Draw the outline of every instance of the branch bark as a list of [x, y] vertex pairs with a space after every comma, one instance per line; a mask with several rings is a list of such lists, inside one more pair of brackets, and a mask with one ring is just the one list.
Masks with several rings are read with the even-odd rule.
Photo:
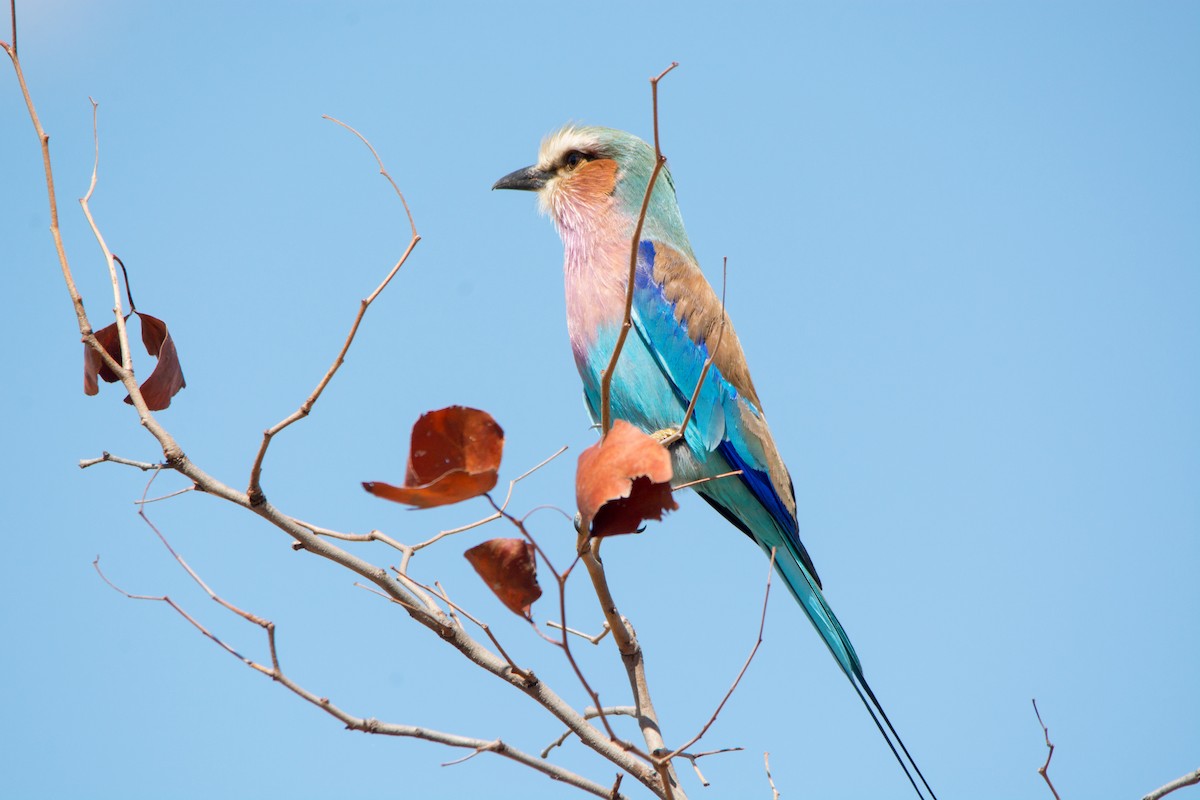
[[[386, 570], [335, 545], [274, 506], [263, 495], [258, 485], [262, 460], [271, 436], [266, 436], [252, 471], [251, 492], [241, 492], [212, 476], [188, 458], [177, 441], [150, 412], [130, 367], [130, 351], [122, 330], [122, 359], [118, 364], [96, 340], [75, 282], [61, 236], [48, 139], [37, 114], [14, 46], [0, 42], [12, 62], [41, 149], [51, 216], [51, 230], [63, 278], [76, 314], [77, 325], [86, 344], [98, 352], [128, 392], [140, 422], [162, 449], [165, 467], [179, 473], [206, 494], [252, 511], [307, 551], [356, 573], [402, 606], [413, 619], [435, 633], [473, 663], [537, 702], [597, 753], [639, 781], [657, 796], [667, 796], [656, 771], [602, 734], [549, 687], [529, 674], [518, 674], [508, 662], [471, 637], [453, 618], [437, 609], [432, 609], [406, 588], [400, 577], [392, 578]], [[310, 398], [313, 402], [328, 383], [350, 344], [365, 310], [403, 263], [403, 257], [371, 296], [364, 300], [340, 355]], [[91, 185], [81, 204], [116, 286], [113, 257], [87, 205], [97, 184], [98, 169], [94, 166]], [[461, 738], [453, 745], [498, 752], [510, 756], [518, 752], [501, 743]], [[330, 711], [352, 727], [362, 730], [378, 730], [379, 722]], [[313, 695], [305, 695], [301, 687], [289, 685], [290, 689], [323, 708], [327, 704]], [[123, 322], [119, 292], [115, 297], [114, 311], [119, 323]], [[415, 232], [404, 257], [419, 240]], [[290, 424], [289, 417], [277, 426], [278, 431]], [[288, 686], [286, 675], [275, 678]], [[537, 760], [521, 755], [520, 759]]]

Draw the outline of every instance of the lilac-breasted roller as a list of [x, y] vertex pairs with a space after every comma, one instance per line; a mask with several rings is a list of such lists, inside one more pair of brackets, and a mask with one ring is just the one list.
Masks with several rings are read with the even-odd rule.
[[[768, 553], [775, 547], [777, 569], [860, 697], [919, 796], [923, 796], [912, 773], [933, 794], [863, 676], [862, 667], [847, 634], [823, 596], [821, 581], [799, 536], [793, 485], [769, 429], [738, 338], [715, 292], [702, 274], [685, 232], [671, 176], [664, 168], [655, 183], [638, 244], [632, 307], [632, 329], [618, 360], [611, 384], [611, 417], [624, 419], [661, 438], [679, 429], [712, 347], [714, 360], [700, 387], [694, 413], [683, 437], [670, 446], [676, 480], [686, 482], [740, 470], [742, 475], [700, 483], [694, 491]], [[543, 141], [536, 164], [502, 177], [492, 188], [537, 191], [540, 209], [552, 217], [563, 242], [567, 324], [572, 351], [583, 382], [586, 404], [594, 420], [600, 419], [601, 375], [608, 365], [623, 322], [633, 235], [656, 158], [654, 149], [636, 136], [612, 128], [567, 126]]]

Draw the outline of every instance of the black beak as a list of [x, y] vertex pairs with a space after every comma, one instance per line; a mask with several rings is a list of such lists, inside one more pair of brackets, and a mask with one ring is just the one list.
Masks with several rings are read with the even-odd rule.
[[535, 166], [530, 166], [515, 171], [501, 178], [493, 185], [492, 189], [507, 189], [533, 191], [541, 190], [552, 176], [552, 173], [540, 170]]

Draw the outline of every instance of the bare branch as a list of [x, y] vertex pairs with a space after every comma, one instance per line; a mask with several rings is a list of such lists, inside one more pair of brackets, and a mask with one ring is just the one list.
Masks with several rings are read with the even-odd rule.
[[685, 752], [678, 753], [678, 757], [684, 758], [688, 760], [701, 783], [705, 788], [711, 785], [699, 768], [697, 763], [698, 759], [709, 756], [719, 754], [741, 751], [745, 749], [741, 747], [730, 747], [693, 754]]
[[113, 291], [113, 311], [116, 321], [120, 345], [121, 357], [120, 370], [116, 370], [118, 375], [125, 377], [122, 373], [127, 373], [129, 378], [133, 377], [131, 350], [129, 346], [125, 316], [123, 312], [119, 279], [117, 273], [114, 257], [93, 217], [90, 208], [90, 201], [97, 185], [100, 149], [98, 138], [98, 103], [89, 98], [92, 105], [93, 121], [94, 159], [90, 182], [85, 196], [78, 201], [101, 250], [109, 270]]
[[214, 593], [171, 547], [163, 535], [146, 520], [175, 558], [214, 600], [244, 619], [263, 628], [267, 633], [272, 665], [268, 667], [243, 656], [206, 628], [169, 597], [132, 594], [115, 585], [99, 568], [99, 557], [92, 563], [101, 578], [115, 590], [131, 599], [164, 602], [205, 636], [252, 669], [270, 677], [298, 696], [344, 723], [348, 729], [380, 735], [417, 738], [454, 747], [472, 749], [472, 756], [482, 752], [492, 752], [532, 768], [550, 777], [599, 797], [612, 797], [610, 789], [566, 769], [512, 747], [499, 740], [486, 741], [414, 726], [382, 722], [373, 718], [362, 718], [351, 715], [332, 703], [328, 698], [320, 697], [297, 684], [284, 674], [279, 664], [274, 623], [237, 608]]
[[743, 474], [743, 470], [735, 470], [712, 476], [709, 476], [686, 482], [678, 485], [672, 486], [672, 491], [677, 491], [682, 489], [689, 488], [708, 482], [726, 478], [738, 476]]
[[[619, 613], [608, 584], [604, 568], [598, 557], [599, 540], [592, 539], [581, 531], [580, 557], [588, 572], [608, 626], [612, 632], [625, 668], [638, 714], [637, 719], [649, 752], [654, 753], [666, 750], [657, 716], [651, 697], [645, 669], [644, 656], [632, 624]], [[656, 760], [663, 787], [669, 797], [684, 797], [670, 761]]]
[[721, 711], [740, 683], [762, 643], [776, 552], [776, 548], [772, 547], [769, 568], [765, 587], [763, 604], [757, 638], [739, 673], [709, 719], [698, 733], [685, 744], [663, 758], [666, 762], [677, 756], [701, 739], [715, 722]]
[[406, 200], [387, 170], [370, 142], [355, 129], [336, 119], [326, 116], [325, 118], [335, 122], [353, 133], [367, 146], [379, 165], [381, 174], [387, 179], [399, 197], [411, 226], [411, 238], [404, 252], [389, 272], [369, 296], [360, 301], [360, 306], [342, 346], [330, 367], [314, 389], [297, 410], [264, 432], [263, 439], [252, 466], [247, 493], [253, 506], [264, 500], [261, 488], [261, 474], [264, 460], [272, 438], [278, 433], [309, 414], [325, 389], [342, 365], [365, 315], [371, 304], [388, 285], [403, 266], [421, 238], [418, 233]]
[[322, 536], [343, 541], [358, 542], [371, 542], [378, 541], [396, 549], [403, 553], [407, 553], [411, 548], [378, 530], [373, 530], [364, 534], [345, 533], [314, 525], [297, 518], [290, 518], [296, 523], [308, 529], [318, 536]]
[[[98, 181], [98, 155], [87, 195], [80, 204], [104, 256], [114, 288], [114, 311], [121, 334], [122, 350], [119, 363], [96, 341], [68, 262], [61, 236], [47, 136], [39, 121], [13, 45], [3, 45], [13, 63], [42, 152], [51, 220], [51, 230], [65, 283], [73, 303], [81, 336], [126, 387], [140, 422], [163, 448], [163, 468], [170, 468], [191, 481], [197, 490], [253, 512], [283, 533], [304, 550], [358, 574], [376, 592], [401, 605], [415, 621], [430, 629], [473, 663], [530, 697], [570, 729], [584, 744], [639, 781], [658, 797], [682, 797], [668, 763], [654, 769], [641, 762], [625, 744], [611, 741], [545, 684], [526, 680], [514, 672], [510, 664], [469, 635], [439, 608], [427, 608], [407, 576], [392, 577], [386, 569], [363, 559], [335, 544], [323, 529], [311, 529], [273, 506], [261, 491], [261, 468], [272, 436], [307, 414], [340, 366], [366, 310], [408, 258], [419, 239], [414, 226], [412, 239], [400, 260], [370, 296], [362, 302], [339, 356], [298, 412], [266, 432], [252, 467], [249, 492], [242, 492], [217, 479], [188, 459], [174, 438], [149, 411], [130, 367], [130, 358], [113, 258], [88, 205]], [[380, 734], [415, 737], [473, 750], [485, 748], [599, 796], [619, 797], [620, 778], [613, 788], [603, 787], [494, 740], [475, 739], [356, 717], [293, 682], [280, 668], [273, 624], [231, 605], [211, 591], [199, 576], [172, 550], [178, 562], [215, 602], [266, 630], [271, 667], [241, 656], [167, 598], [123, 593], [130, 597], [164, 602], [225, 650], [355, 730]], [[645, 728], [647, 709], [654, 710], [645, 702], [639, 706], [639, 719]], [[141, 505], [144, 516], [149, 483]], [[128, 465], [142, 468], [140, 461]]]
[[190, 486], [153, 498], [134, 501], [136, 505], [143, 505], [158, 502], [169, 499], [191, 492], [195, 490], [195, 486]]
[[1051, 742], [1048, 735], [1048, 728], [1043, 722], [1036, 704], [1035, 697], [1032, 702], [1039, 724], [1042, 728], [1044, 733], [1045, 741], [1048, 751], [1047, 758], [1043, 766], [1038, 769], [1038, 773], [1042, 776], [1053, 795], [1056, 800], [1060, 800], [1059, 796], [1048, 774], [1048, 768], [1054, 752], [1054, 746]]
[[611, 631], [607, 621], [601, 626], [601, 632], [593, 636], [587, 634], [572, 628], [565, 628], [557, 622], [549, 619], [546, 624], [549, 627], [560, 629], [584, 639], [595, 645], [605, 638]]
[[206, 628], [167, 595], [157, 596], [130, 593], [117, 585], [105, 575], [99, 564], [100, 559], [98, 555], [92, 562], [94, 568], [101, 579], [114, 590], [130, 599], [162, 602], [174, 610], [201, 633], [223, 649], [248, 666], [264, 674], [270, 674], [270, 669], [265, 667], [242, 655]]
[[771, 774], [769, 762], [769, 752], [764, 752], [764, 766], [766, 774], [772, 793], [772, 800], [780, 800], [780, 794], [775, 785]]
[[[623, 715], [634, 717], [638, 714], [633, 706], [614, 706], [599, 710], [593, 707], [587, 708], [584, 713], [585, 718], [590, 719], [598, 717]], [[557, 747], [561, 746], [571, 735], [572, 731], [566, 730], [559, 737], [544, 748], [540, 753], [540, 757], [547, 758], [550, 752]]]
[[630, 264], [627, 281], [623, 322], [607, 367], [601, 377], [601, 428], [602, 436], [606, 435], [612, 426], [611, 409], [611, 384], [617, 363], [632, 324], [632, 304], [636, 272], [638, 249], [648, 207], [656, 181], [666, 161], [661, 151], [658, 129], [658, 109], [657, 92], [658, 82], [677, 66], [678, 62], [673, 63], [655, 77], [651, 78], [654, 139], [656, 160], [646, 190], [632, 238], [630, 256]]
[[132, 460], [113, 455], [106, 451], [102, 451], [102, 456], [90, 459], [81, 459], [78, 465], [80, 469], [84, 469], [102, 463], [113, 463], [137, 468], [144, 471], [161, 469], [167, 466], [164, 462], [154, 463]]
[[1177, 790], [1188, 786], [1200, 784], [1200, 769], [1197, 769], [1145, 795], [1141, 800], [1158, 800], [1168, 794]]
[[[495, 646], [502, 657], [507, 661], [514, 673], [530, 684], [535, 683], [537, 680], [532, 671], [521, 669], [508, 654], [493, 633], [489, 625], [476, 618], [462, 607], [450, 600], [446, 591], [441, 584], [437, 583], [438, 590], [437, 594], [446, 604], [466, 617], [477, 626], [482, 629]], [[428, 591], [433, 591], [429, 586], [422, 586]]]

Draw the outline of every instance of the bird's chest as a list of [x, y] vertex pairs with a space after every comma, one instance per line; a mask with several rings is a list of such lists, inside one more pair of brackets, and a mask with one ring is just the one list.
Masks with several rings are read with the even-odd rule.
[[625, 300], [629, 263], [629, 240], [615, 235], [597, 235], [596, 231], [581, 231], [565, 229], [560, 231], [564, 244], [564, 283], [567, 326], [571, 345], [577, 364], [595, 354], [603, 334], [623, 323]]

